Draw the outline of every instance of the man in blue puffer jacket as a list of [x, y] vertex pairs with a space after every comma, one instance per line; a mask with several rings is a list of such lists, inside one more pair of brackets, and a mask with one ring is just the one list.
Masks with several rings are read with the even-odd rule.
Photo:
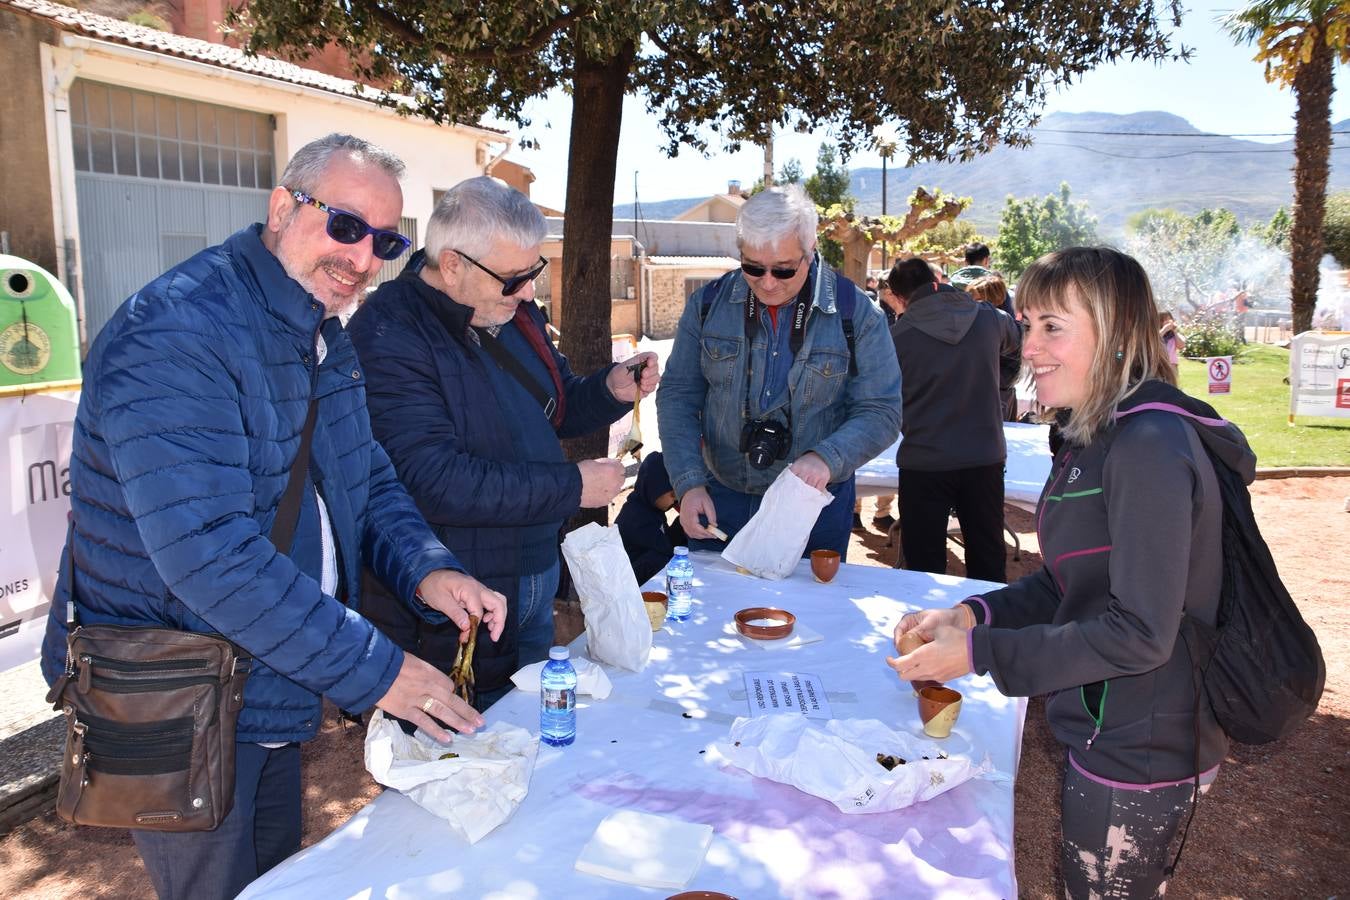
[[[337, 315], [350, 309], [381, 263], [402, 253], [409, 243], [398, 234], [403, 164], [388, 152], [348, 135], [330, 135], [300, 149], [270, 197], [267, 224], [250, 226], [174, 268], [128, 299], [100, 334], [88, 355], [71, 456], [73, 580], [64, 561], [44, 644], [43, 670], [50, 683], [61, 674], [65, 657], [67, 600], [74, 600], [78, 623], [152, 626], [221, 634], [255, 657], [238, 720], [234, 807], [215, 832], [132, 832], [151, 879], [161, 897], [230, 897], [300, 846], [300, 742], [315, 736], [325, 696], [348, 711], [380, 707], [448, 740], [438, 722], [467, 733], [483, 719], [453, 694], [453, 684], [432, 666], [401, 650], [354, 610], [364, 562], [428, 621], [467, 623], [470, 614], [485, 618], [495, 640], [505, 622], [504, 598], [465, 575], [455, 557], [438, 542], [399, 483], [384, 452], [371, 436], [363, 374]], [[291, 553], [282, 556], [268, 539], [312, 398], [318, 398], [309, 469]]]

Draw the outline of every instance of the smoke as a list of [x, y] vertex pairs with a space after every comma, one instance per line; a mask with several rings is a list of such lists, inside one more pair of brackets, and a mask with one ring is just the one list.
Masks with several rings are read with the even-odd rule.
[[1313, 327], [1321, 329], [1350, 331], [1350, 275], [1337, 264], [1330, 254], [1324, 256], [1319, 267], [1320, 277], [1317, 303], [1312, 320]]

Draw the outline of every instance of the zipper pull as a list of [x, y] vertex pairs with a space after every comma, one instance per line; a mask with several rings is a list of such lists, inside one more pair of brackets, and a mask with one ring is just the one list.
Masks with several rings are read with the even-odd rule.
[[88, 693], [90, 688], [92, 664], [91, 658], [87, 655], [82, 655], [79, 660], [82, 664], [78, 676], [78, 688], [81, 693]]
[[61, 711], [63, 707], [62, 695], [72, 675], [68, 670], [62, 674], [52, 686], [45, 698], [47, 703], [51, 704], [54, 711]]
[[1096, 724], [1092, 733], [1086, 742], [1085, 750], [1090, 750], [1095, 739], [1099, 736], [1101, 729], [1100, 724]]

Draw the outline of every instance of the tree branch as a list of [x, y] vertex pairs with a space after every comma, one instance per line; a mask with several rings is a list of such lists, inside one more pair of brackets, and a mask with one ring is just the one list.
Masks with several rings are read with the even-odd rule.
[[590, 0], [583, 0], [572, 9], [546, 22], [520, 42], [511, 46], [485, 43], [473, 51], [457, 50], [440, 41], [434, 40], [407, 21], [377, 3], [362, 3], [363, 7], [389, 32], [409, 44], [424, 44], [439, 54], [457, 61], [480, 62], [493, 62], [509, 56], [526, 56], [540, 51], [557, 32], [590, 11]]

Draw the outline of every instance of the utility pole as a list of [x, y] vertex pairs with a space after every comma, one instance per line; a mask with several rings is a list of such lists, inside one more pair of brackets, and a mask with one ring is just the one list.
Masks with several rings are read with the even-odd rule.
[[[887, 214], [887, 168], [889, 159], [893, 156], [898, 145], [897, 139], [891, 134], [877, 132], [875, 136], [876, 145], [882, 161], [881, 214], [884, 218]], [[883, 241], [882, 267], [887, 268], [888, 258], [888, 243]]]

